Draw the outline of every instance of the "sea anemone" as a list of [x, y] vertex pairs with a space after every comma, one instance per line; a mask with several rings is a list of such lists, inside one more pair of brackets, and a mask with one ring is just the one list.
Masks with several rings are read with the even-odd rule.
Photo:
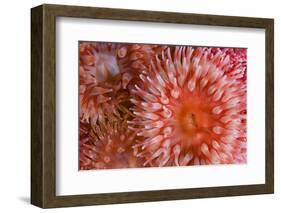
[[122, 85], [123, 89], [131, 90], [135, 83], [139, 81], [139, 74], [140, 74], [147, 71], [151, 62], [155, 59], [155, 56], [161, 53], [166, 47], [166, 46], [153, 45], [143, 44], [118, 44], [119, 46], [119, 52], [123, 52], [120, 54], [118, 62], [121, 72], [123, 75], [122, 81]]
[[99, 120], [98, 123], [92, 126], [92, 125], [85, 123], [80, 123], [80, 149], [79, 147], [80, 155], [80, 170], [99, 169], [107, 169], [120, 168], [139, 167], [139, 160], [135, 156], [134, 151], [132, 147], [136, 133], [132, 131], [127, 128], [127, 116], [123, 117], [121, 122], [119, 118], [115, 118], [111, 116], [103, 118], [103, 120]]
[[225, 74], [230, 76], [233, 80], [234, 79], [246, 82], [245, 81], [247, 76], [246, 73], [247, 65], [246, 67], [247, 61], [247, 49], [245, 48], [212, 48], [211, 52], [214, 54], [215, 54], [219, 51], [223, 51], [229, 58], [229, 63], [228, 61], [229, 68], [230, 69], [226, 70]]
[[201, 164], [219, 164], [246, 163], [246, 49], [240, 48], [210, 48], [137, 44], [127, 44], [96, 42], [81, 42], [79, 59], [80, 69], [80, 145], [79, 150], [80, 170], [99, 169], [162, 166], [175, 166]]
[[118, 62], [118, 55], [119, 47], [113, 44], [82, 43], [80, 45], [80, 114], [81, 120], [92, 124], [96, 123], [98, 119], [103, 119], [104, 115], [109, 113], [118, 114], [120, 109], [127, 109], [121, 106], [126, 102], [126, 91], [122, 91], [122, 74]]
[[133, 115], [128, 109], [133, 105], [130, 101], [129, 87], [133, 85], [141, 72], [148, 69], [148, 66], [155, 54], [156, 49], [159, 52], [156, 46], [146, 45], [107, 43], [85, 42], [81, 42], [79, 48], [80, 52], [79, 57], [80, 71], [79, 69], [80, 79], [80, 170], [91, 169], [117, 168], [128, 167], [138, 167], [141, 158], [136, 159], [135, 155], [133, 155], [133, 146], [136, 133], [127, 128], [127, 122]]
[[88, 122], [95, 124], [98, 119], [103, 117], [106, 114], [120, 114], [119, 110], [126, 111], [129, 97], [127, 88], [130, 82], [134, 83], [141, 70], [146, 70], [157, 49], [157, 46], [145, 45], [129, 44], [82, 42], [80, 44], [80, 104], [80, 116], [82, 121]]
[[163, 51], [161, 57], [156, 56], [154, 61], [150, 65], [148, 70], [139, 75], [140, 81], [131, 92], [131, 102], [135, 105], [131, 108], [135, 117], [132, 121], [128, 121], [131, 129], [137, 132], [137, 144], [133, 146], [137, 151], [136, 156], [145, 159], [143, 166], [177, 166], [192, 165], [246, 163], [246, 157], [246, 73], [246, 66], [244, 61], [237, 63], [237, 59], [242, 55], [227, 48], [207, 48], [178, 46], [173, 49], [169, 48]]

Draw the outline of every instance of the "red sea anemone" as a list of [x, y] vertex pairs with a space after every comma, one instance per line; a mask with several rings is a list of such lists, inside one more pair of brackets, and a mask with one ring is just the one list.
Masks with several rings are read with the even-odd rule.
[[173, 51], [169, 48], [162, 52], [162, 58], [155, 57], [155, 63], [151, 63], [148, 71], [139, 75], [140, 81], [131, 92], [132, 96], [131, 101], [134, 105], [131, 109], [136, 117], [128, 122], [133, 130], [137, 131], [138, 140], [134, 148], [138, 150], [137, 156], [145, 159], [144, 165], [151, 166], [167, 166], [178, 165], [242, 163], [246, 162], [246, 91], [245, 64], [236, 61], [241, 55], [228, 48], [224, 49], [215, 48], [186, 47], [177, 46]]

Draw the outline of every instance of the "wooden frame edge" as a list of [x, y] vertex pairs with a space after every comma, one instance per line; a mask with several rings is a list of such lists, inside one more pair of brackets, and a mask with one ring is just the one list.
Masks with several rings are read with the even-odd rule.
[[266, 80], [266, 112], [265, 112], [267, 116], [265, 118], [266, 134], [265, 138], [266, 142], [266, 169], [265, 167], [266, 175], [266, 184], [270, 193], [274, 193], [274, 20], [270, 19], [267, 24], [265, 28], [266, 50], [266, 57], [265, 55], [266, 66], [265, 70]]
[[42, 139], [42, 79], [42, 74], [43, 54], [42, 56], [43, 48], [43, 9], [42, 5], [32, 9], [31, 12], [31, 203], [37, 206], [43, 207], [44, 198], [43, 193], [44, 190], [42, 184], [43, 177], [42, 170], [43, 172], [42, 163], [43, 150], [42, 147], [43, 142]]

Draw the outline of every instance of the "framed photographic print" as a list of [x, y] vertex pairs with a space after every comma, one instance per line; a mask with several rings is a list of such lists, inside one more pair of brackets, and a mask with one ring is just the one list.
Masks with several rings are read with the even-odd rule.
[[273, 193], [274, 189], [274, 19], [146, 11], [55, 5], [42, 5], [31, 9], [31, 82], [32, 92], [31, 191], [31, 204], [44, 208], [184, 199]]

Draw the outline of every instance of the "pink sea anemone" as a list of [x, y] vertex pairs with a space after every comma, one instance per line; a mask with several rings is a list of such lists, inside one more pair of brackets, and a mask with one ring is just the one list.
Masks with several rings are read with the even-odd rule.
[[111, 114], [120, 115], [120, 110], [126, 110], [126, 107], [122, 107], [123, 103], [126, 102], [127, 93], [122, 88], [122, 79], [125, 73], [122, 73], [118, 64], [118, 57], [123, 54], [119, 46], [112, 44], [81, 43], [80, 46], [80, 116], [83, 121], [95, 124], [98, 119], [102, 119], [107, 114]]
[[127, 128], [127, 119], [126, 117], [121, 121], [112, 117], [108, 117], [110, 118], [103, 121], [99, 120], [97, 125], [91, 126], [90, 124], [80, 123], [80, 149], [79, 147], [80, 155], [80, 170], [99, 169], [127, 168], [132, 167], [139, 167], [140, 161], [135, 156], [134, 151], [132, 147], [136, 133], [132, 131]]
[[128, 122], [132, 130], [137, 131], [138, 138], [134, 147], [137, 153], [137, 157], [145, 159], [144, 166], [162, 166], [206, 164], [246, 163], [246, 77], [245, 52], [242, 48], [240, 52], [229, 48], [209, 48], [177, 46], [173, 49], [168, 48], [162, 52], [162, 57], [155, 56], [155, 61], [149, 66], [149, 70], [139, 75], [140, 81], [131, 92], [132, 96], [131, 101], [134, 105], [131, 109], [136, 117]]
[[128, 44], [102, 43], [82, 42], [80, 45], [80, 102], [80, 116], [82, 120], [94, 124], [100, 116], [101, 119], [106, 114], [113, 114], [121, 117], [120, 112], [128, 112], [127, 107], [129, 97], [128, 92], [128, 88], [129, 84], [133, 85], [141, 71], [147, 69], [157, 49], [157, 46], [146, 45]]
[[133, 144], [136, 133], [127, 128], [127, 120], [132, 119], [132, 114], [129, 109], [132, 105], [130, 100], [129, 88], [133, 85], [141, 71], [146, 70], [157, 49], [156, 46], [146, 45], [139, 45], [104, 43], [82, 42], [80, 46], [80, 71], [80, 148], [80, 169], [102, 169], [109, 168], [138, 167], [139, 160], [133, 154]]
[[110, 43], [102, 42], [81, 42], [79, 46], [80, 102], [80, 125], [79, 166], [81, 170], [163, 166], [181, 166], [199, 164], [219, 164], [246, 163], [246, 60], [246, 49], [240, 48], [207, 48], [197, 47]]

